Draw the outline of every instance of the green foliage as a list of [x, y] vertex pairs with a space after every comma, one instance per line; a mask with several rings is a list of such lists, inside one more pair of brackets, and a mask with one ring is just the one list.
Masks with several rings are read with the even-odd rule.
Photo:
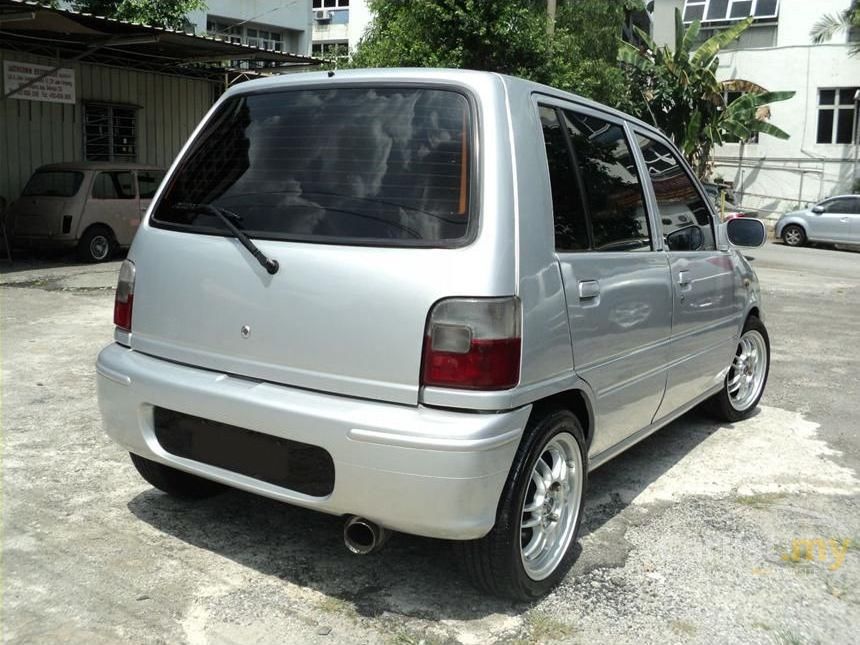
[[577, 0], [573, 2], [559, 2], [554, 28], [548, 33], [547, 3], [538, 0], [372, 0], [371, 8], [375, 16], [368, 32], [353, 55], [351, 67], [450, 67], [493, 71], [523, 77], [618, 105], [623, 104], [627, 93], [624, 75], [615, 62], [625, 9], [640, 6], [640, 1], [610, 2], [603, 0]]
[[71, 5], [75, 10], [100, 16], [180, 30], [184, 27], [187, 13], [207, 7], [203, 0], [72, 0]]
[[[853, 0], [851, 6], [840, 13], [827, 15], [822, 16], [813, 26], [810, 32], [810, 35], [814, 43], [819, 44], [829, 41], [838, 33], [852, 30], [860, 30], [860, 2]], [[860, 44], [854, 43], [850, 51], [851, 55], [855, 55], [860, 54]]]
[[788, 134], [764, 120], [765, 106], [794, 97], [794, 92], [773, 92], [751, 91], [727, 105], [724, 98], [725, 86], [716, 77], [719, 61], [717, 56], [721, 49], [738, 37], [753, 21], [749, 18], [719, 32], [694, 49], [694, 45], [700, 30], [700, 23], [695, 21], [685, 29], [680, 12], [675, 10], [676, 34], [674, 51], [667, 46], [658, 47], [641, 29], [637, 32], [644, 45], [641, 50], [628, 43], [621, 43], [618, 60], [627, 68], [630, 85], [639, 89], [638, 105], [634, 104], [633, 112], [645, 120], [653, 123], [667, 133], [682, 151], [701, 178], [708, 174], [711, 152], [714, 146], [721, 145], [728, 135], [744, 142], [758, 132], [785, 139]]

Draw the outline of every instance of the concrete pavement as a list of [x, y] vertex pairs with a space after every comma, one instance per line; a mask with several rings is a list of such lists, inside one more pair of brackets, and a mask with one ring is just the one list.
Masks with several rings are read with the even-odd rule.
[[236, 492], [199, 503], [171, 500], [139, 479], [125, 454], [101, 430], [95, 398], [93, 361], [100, 348], [111, 341], [112, 290], [118, 265], [0, 267], [0, 350], [2, 358], [2, 631], [8, 642], [272, 643], [295, 642], [417, 643], [564, 642], [670, 643], [677, 642], [846, 643], [860, 633], [860, 455], [857, 402], [860, 397], [860, 254], [826, 249], [792, 249], [773, 244], [750, 253], [761, 280], [773, 350], [772, 372], [759, 415], [743, 423], [722, 428], [694, 411], [592, 474], [578, 562], [560, 589], [535, 605], [518, 605], [485, 597], [470, 589], [454, 566], [447, 543], [396, 534], [378, 555], [356, 559], [342, 547], [340, 520]]

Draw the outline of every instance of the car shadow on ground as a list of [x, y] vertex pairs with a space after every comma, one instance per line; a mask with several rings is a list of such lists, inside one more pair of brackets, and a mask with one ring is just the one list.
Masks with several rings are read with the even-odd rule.
[[[0, 250], [0, 276], [13, 276], [14, 274], [32, 271], [36, 272], [44, 270], [67, 268], [79, 271], [98, 268], [100, 264], [89, 264], [78, 260], [74, 251], [62, 250], [44, 250], [40, 251], [15, 249], [12, 254], [12, 262], [5, 258], [5, 250]], [[125, 259], [125, 250], [114, 254], [107, 262]]]
[[[234, 490], [201, 502], [176, 500], [151, 488], [130, 500], [127, 506], [134, 515], [160, 531], [263, 573], [353, 604], [358, 615], [373, 617], [384, 613], [434, 620], [473, 620], [493, 614], [518, 615], [530, 606], [492, 598], [472, 589], [459, 569], [450, 542], [395, 533], [381, 551], [364, 557], [348, 554], [342, 539], [343, 519]], [[608, 522], [623, 512], [635, 497], [720, 427], [695, 411], [679, 419], [591, 474], [581, 539], [596, 533]], [[600, 566], [600, 558], [589, 557], [588, 571]], [[576, 564], [567, 579], [584, 572]], [[580, 542], [574, 547], [581, 552]]]

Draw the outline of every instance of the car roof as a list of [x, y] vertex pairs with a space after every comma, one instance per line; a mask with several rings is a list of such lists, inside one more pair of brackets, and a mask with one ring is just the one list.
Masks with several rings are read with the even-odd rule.
[[539, 93], [565, 99], [621, 118], [644, 129], [663, 134], [653, 126], [634, 117], [603, 104], [563, 90], [517, 77], [491, 72], [462, 69], [438, 68], [373, 68], [275, 75], [234, 85], [221, 98], [260, 91], [309, 85], [324, 86], [347, 85], [351, 83], [371, 83], [376, 82], [381, 84], [403, 82], [440, 83], [451, 82], [467, 86], [476, 86], [481, 83], [486, 83], [487, 78], [496, 78], [509, 89]]
[[153, 165], [128, 162], [86, 161], [71, 161], [48, 164], [38, 167], [35, 172], [44, 171], [63, 171], [108, 170], [163, 170], [161, 167]]

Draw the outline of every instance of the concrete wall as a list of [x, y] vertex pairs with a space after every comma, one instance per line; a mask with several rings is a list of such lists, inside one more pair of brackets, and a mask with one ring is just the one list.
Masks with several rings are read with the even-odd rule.
[[652, 37], [658, 45], [668, 44], [674, 48], [675, 38], [675, 25], [674, 12], [676, 8], [683, 12], [684, 0], [655, 0], [654, 7], [652, 14]]
[[365, 34], [372, 20], [372, 14], [367, 4], [366, 0], [353, 0], [351, 3], [349, 27], [349, 45], [350, 51], [354, 51]]
[[[167, 167], [220, 91], [217, 85], [211, 82], [83, 63], [63, 64], [75, 70], [76, 101], [73, 105], [11, 98], [0, 99], [0, 194], [10, 201], [18, 197], [25, 183], [35, 168], [47, 163], [83, 160], [83, 103], [89, 101], [140, 106], [137, 112], [137, 161]], [[4, 60], [54, 65], [54, 60], [0, 49], [0, 71]], [[6, 93], [0, 72], [0, 96]]]
[[800, 45], [723, 53], [718, 74], [720, 80], [737, 78], [754, 82], [770, 90], [792, 90], [797, 93], [793, 99], [772, 105], [770, 122], [789, 133], [792, 137], [785, 141], [761, 134], [759, 143], [745, 145], [743, 161], [739, 167], [740, 144], [727, 144], [718, 149], [715, 156], [715, 172], [736, 184], [736, 192], [742, 192], [744, 206], [777, 213], [801, 203], [817, 201], [832, 194], [850, 192], [853, 170], [854, 146], [846, 144], [816, 144], [819, 88], [860, 86], [860, 58], [849, 58], [847, 44], [814, 46]]

